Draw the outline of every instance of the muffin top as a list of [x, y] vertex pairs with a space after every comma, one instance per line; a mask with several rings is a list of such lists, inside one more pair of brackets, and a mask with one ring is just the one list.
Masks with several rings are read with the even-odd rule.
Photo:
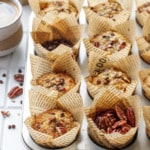
[[48, 89], [57, 91], [59, 93], [59, 97], [60, 96], [64, 94], [74, 87], [75, 85], [75, 80], [70, 76], [64, 73], [48, 73], [44, 74], [38, 78], [36, 80], [32, 81], [32, 85], [39, 85]]
[[106, 31], [108, 32], [104, 32], [100, 34], [98, 34], [91, 38], [90, 41], [95, 47], [106, 52], [106, 55], [110, 55], [116, 52], [123, 50], [128, 46], [130, 45], [131, 48], [131, 44], [126, 37], [125, 37], [121, 34], [115, 31]]
[[146, 12], [146, 13], [150, 14], [150, 2], [147, 2], [142, 5], [138, 7], [137, 11], [140, 13]]
[[99, 75], [95, 77], [91, 77], [90, 81], [91, 83], [100, 87], [111, 85], [116, 87], [115, 88], [123, 92], [126, 92], [127, 88], [131, 82], [131, 80], [126, 73], [122, 72], [122, 71], [112, 67], [110, 68], [104, 69]]
[[72, 128], [76, 127], [76, 123], [77, 123], [71, 114], [67, 111], [61, 109], [55, 108], [56, 109], [51, 109], [36, 116], [35, 114], [34, 119], [34, 123], [32, 124], [32, 128], [40, 132], [50, 135], [54, 138], [56, 138], [66, 133], [72, 129]]
[[100, 3], [95, 6], [90, 8], [90, 9], [99, 15], [103, 17], [109, 18], [113, 19], [115, 15], [119, 14], [123, 9], [122, 9], [121, 5], [117, 2], [103, 2], [105, 3]]
[[50, 12], [56, 15], [59, 15], [61, 12], [69, 14], [74, 13], [75, 13], [76, 16], [78, 12], [74, 5], [70, 3], [66, 3], [65, 1], [55, 0], [57, 1], [45, 2], [40, 2], [40, 6], [41, 14], [47, 14], [45, 13]]

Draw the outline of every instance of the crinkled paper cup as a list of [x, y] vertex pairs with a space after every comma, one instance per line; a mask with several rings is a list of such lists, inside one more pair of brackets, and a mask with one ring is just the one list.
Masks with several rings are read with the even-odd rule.
[[54, 63], [52, 63], [45, 59], [37, 56], [32, 55], [30, 56], [31, 64], [32, 79], [31, 84], [32, 84], [32, 88], [38, 90], [36, 91], [42, 92], [49, 95], [57, 95], [58, 97], [60, 96], [58, 91], [54, 91], [36, 84], [34, 86], [33, 82], [34, 84], [36, 80], [37, 79], [41, 76], [47, 73], [64, 73], [71, 76], [74, 80], [75, 82], [75, 86], [72, 88], [66, 93], [64, 94], [68, 94], [74, 92], [78, 92], [80, 86], [81, 78], [81, 72], [79, 66], [75, 60], [72, 57], [69, 53], [65, 53], [67, 54], [64, 54], [58, 58], [56, 60]]
[[[114, 68], [119, 70], [123, 72], [130, 78], [131, 82], [127, 87], [125, 91], [122, 91], [122, 95], [126, 97], [132, 95], [135, 90], [137, 83], [138, 75], [138, 71], [140, 67], [140, 60], [138, 56], [139, 55], [131, 55], [117, 61], [110, 61], [106, 59], [98, 59], [102, 57], [100, 57], [96, 56], [93, 52], [91, 52], [89, 57], [89, 61], [88, 66], [90, 75], [87, 77], [85, 79], [87, 86], [88, 91], [91, 97], [94, 98], [94, 96], [98, 93], [104, 88], [108, 89], [107, 88], [112, 85], [105, 85], [102, 87], [99, 86], [92, 83], [93, 77], [97, 77], [104, 69], [110, 68]], [[113, 84], [112, 86], [114, 86]]]
[[141, 83], [144, 96], [149, 100], [150, 100], [150, 69], [144, 69], [139, 71], [139, 76]]
[[[73, 17], [72, 15], [66, 18], [62, 19], [57, 18], [53, 19], [53, 22], [49, 21], [50, 16], [46, 15], [45, 17], [41, 19], [37, 18], [34, 19], [33, 24], [34, 31], [32, 32], [31, 33], [34, 43], [36, 53], [40, 56], [45, 58], [51, 61], [55, 61], [56, 58], [66, 52], [72, 53], [75, 57], [76, 59], [78, 56], [80, 45], [81, 40], [83, 36], [84, 29], [84, 25], [79, 25], [75, 19], [74, 15]], [[54, 49], [50, 51], [41, 45], [47, 41], [60, 40], [63, 39], [69, 41], [72, 45], [72, 47], [67, 46], [63, 44], [61, 44], [57, 47]]]
[[[38, 92], [31, 90], [29, 93], [30, 109], [32, 116], [27, 118], [25, 121], [25, 124], [30, 134], [35, 142], [40, 145], [45, 147], [54, 148], [64, 147], [67, 146], [73, 142], [76, 138], [80, 130], [81, 124], [82, 124], [83, 114], [83, 106], [82, 99], [80, 95], [76, 93], [72, 93], [71, 95], [68, 95], [57, 100], [55, 100], [48, 96]], [[76, 126], [66, 133], [56, 138], [52, 138], [52, 136], [35, 130], [35, 129], [32, 128], [32, 124], [34, 123], [34, 115], [37, 115], [50, 109], [55, 109], [53, 108], [58, 108], [63, 109], [71, 113], [76, 121]]]
[[[99, 145], [105, 147], [109, 149], [119, 149], [125, 147], [131, 143], [134, 139], [136, 135], [140, 121], [142, 113], [141, 112], [141, 107], [140, 98], [137, 96], [131, 96], [126, 98], [124, 97], [120, 97], [120, 93], [111, 88], [110, 89], [106, 89], [108, 90], [104, 92], [102, 96], [101, 93], [99, 97], [98, 94], [93, 102], [93, 104], [91, 107], [85, 108], [85, 111], [88, 123], [88, 132], [93, 141], [97, 143]], [[104, 133], [103, 131], [99, 129], [93, 120], [95, 115], [97, 111], [103, 111], [107, 109], [114, 109], [114, 108], [116, 104], [118, 104], [124, 106], [124, 108], [132, 107], [133, 110], [135, 115], [135, 127], [132, 127], [128, 132], [124, 134], [120, 134], [119, 132], [113, 132], [109, 134]]]
[[150, 138], [150, 114], [149, 116], [150, 112], [150, 106], [143, 106], [143, 116], [145, 121], [146, 131], [147, 136]]
[[[123, 23], [119, 25], [117, 25], [113, 27], [108, 24], [107, 23], [107, 22], [102, 19], [98, 19], [98, 17], [93, 17], [89, 22], [88, 30], [89, 38], [87, 38], [83, 39], [88, 54], [91, 52], [95, 52], [102, 58], [106, 57], [111, 60], [117, 60], [123, 58], [127, 56], [131, 53], [132, 46], [135, 40], [136, 26], [135, 21], [131, 20]], [[117, 33], [124, 37], [123, 38], [126, 42], [126, 46], [122, 49], [119, 51], [112, 52], [112, 54], [109, 54], [109, 49], [108, 47], [108, 51], [103, 50], [99, 47], [94, 46], [94, 44], [90, 41], [97, 35], [101, 35], [109, 31], [112, 31]], [[104, 44], [103, 44], [104, 46], [106, 45]]]
[[[86, 15], [87, 20], [89, 23], [89, 20], [93, 17], [102, 18], [109, 24], [113, 26], [120, 24], [127, 21], [129, 19], [131, 12], [124, 7], [125, 5], [119, 1], [118, 2], [121, 6], [122, 7], [122, 11], [114, 16], [113, 18], [109, 18], [101, 16], [93, 11], [92, 12], [91, 8], [100, 7], [101, 3], [105, 2], [103, 1], [105, 0], [99, 0], [99, 1], [96, 5], [92, 6], [91, 7], [91, 3], [90, 6], [87, 6], [83, 7]], [[128, 2], [124, 2], [129, 6], [125, 6], [129, 8], [133, 5], [131, 5], [129, 4], [133, 2], [132, 0], [131, 2], [127, 3]], [[113, 1], [108, 1], [111, 2]]]

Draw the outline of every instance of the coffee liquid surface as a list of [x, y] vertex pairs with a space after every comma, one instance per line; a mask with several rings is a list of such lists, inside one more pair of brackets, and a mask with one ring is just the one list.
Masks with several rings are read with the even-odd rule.
[[17, 17], [18, 11], [17, 10], [17, 6], [11, 2], [7, 1], [3, 2], [5, 1], [0, 1], [0, 28], [3, 27], [4, 27], [12, 23]]

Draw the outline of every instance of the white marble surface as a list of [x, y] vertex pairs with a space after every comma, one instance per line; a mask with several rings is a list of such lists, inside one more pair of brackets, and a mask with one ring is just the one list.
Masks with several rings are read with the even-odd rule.
[[[28, 43], [29, 25], [29, 20], [31, 12], [31, 11], [30, 7], [26, 5], [27, 6], [23, 6], [22, 22], [23, 28], [23, 35], [22, 40], [18, 46], [17, 47], [14, 53], [8, 55], [3, 57], [0, 57], [0, 78], [3, 82], [3, 84], [0, 84], [0, 111], [7, 111], [7, 109], [10, 113], [10, 117], [4, 118], [3, 117], [0, 112], [0, 150], [27, 150], [27, 148], [24, 143], [22, 139], [22, 133], [21, 135], [22, 129], [22, 104], [19, 102], [25, 100], [22, 95], [14, 99], [14, 101], [8, 98], [7, 94], [12, 87], [18, 85], [18, 83], [13, 79], [13, 75], [17, 73], [18, 73], [18, 69], [20, 69], [24, 72], [26, 62], [27, 58], [27, 47]], [[8, 129], [8, 125], [15, 124], [16, 128], [17, 129]], [[1, 76], [5, 73], [6, 77]]]

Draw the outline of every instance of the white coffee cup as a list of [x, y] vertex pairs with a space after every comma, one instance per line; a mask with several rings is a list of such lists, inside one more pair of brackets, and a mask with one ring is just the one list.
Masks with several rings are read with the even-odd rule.
[[18, 31], [21, 25], [22, 6], [18, 0], [0, 0], [0, 41], [3, 41], [7, 39], [11, 36]]

